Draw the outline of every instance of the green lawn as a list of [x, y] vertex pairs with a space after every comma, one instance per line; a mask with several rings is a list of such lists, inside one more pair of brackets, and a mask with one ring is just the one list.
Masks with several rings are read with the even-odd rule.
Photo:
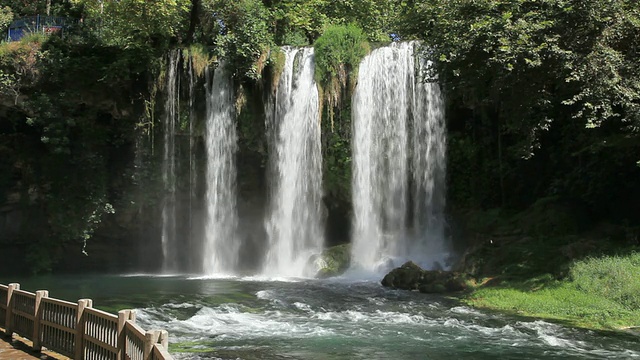
[[528, 316], [559, 320], [577, 326], [596, 329], [617, 329], [640, 326], [640, 252], [622, 256], [607, 256], [582, 260], [572, 263], [568, 277], [559, 281], [549, 274], [530, 279], [505, 281], [497, 285], [482, 285], [464, 299], [469, 305]]

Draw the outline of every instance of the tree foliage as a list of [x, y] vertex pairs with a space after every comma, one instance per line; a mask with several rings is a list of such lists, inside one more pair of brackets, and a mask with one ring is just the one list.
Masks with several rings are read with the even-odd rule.
[[0, 31], [6, 29], [12, 21], [14, 16], [12, 9], [8, 6], [0, 6]]
[[232, 70], [237, 77], [244, 77], [255, 80], [261, 78], [261, 71], [265, 64], [267, 51], [273, 43], [273, 35], [269, 30], [268, 24], [270, 13], [260, 0], [243, 0], [230, 2], [219, 0], [204, 2], [205, 8], [212, 13], [219, 27], [219, 33], [215, 35], [214, 42], [217, 48], [218, 55], [232, 65]]
[[437, 75], [471, 107], [493, 105], [506, 122], [507, 129], [532, 134], [532, 144], [539, 131], [547, 129], [550, 123], [562, 117], [567, 113], [591, 126], [596, 126], [607, 120], [618, 118], [635, 127], [640, 123], [638, 108], [640, 100], [639, 66], [637, 60], [640, 25], [639, 11], [636, 1], [624, 0], [587, 2], [566, 0], [537, 1], [519, 0], [502, 0], [480, 1], [457, 0], [445, 2], [432, 1], [431, 6], [415, 5], [428, 20], [422, 34], [432, 47], [431, 57], [438, 62]]
[[145, 44], [158, 46], [173, 38], [178, 38], [184, 33], [188, 26], [187, 20], [190, 9], [191, 0], [75, 0], [71, 0], [76, 6], [83, 9], [83, 16], [99, 38], [107, 44], [125, 47], [132, 46], [139, 46]]
[[310, 1], [296, 0], [291, 1], [283, 0], [271, 1], [270, 7], [273, 17], [272, 25], [274, 29], [276, 43], [286, 45], [307, 45], [313, 42], [321, 33], [328, 21], [327, 15], [322, 10], [326, 6], [327, 0], [314, 0]]
[[395, 32], [392, 24], [397, 15], [398, 5], [395, 1], [381, 0], [347, 0], [343, 1], [327, 1], [325, 8], [325, 12], [331, 24], [342, 25], [346, 25], [353, 24], [361, 28], [369, 41], [376, 42], [383, 42], [391, 40], [390, 35]]
[[[413, 21], [400, 22], [401, 37], [425, 39], [425, 56], [434, 61], [433, 76], [444, 85], [453, 114], [462, 120], [453, 126], [459, 136], [449, 143], [456, 154], [474, 154], [476, 170], [468, 179], [480, 178], [483, 183], [476, 195], [497, 185], [502, 190], [486, 192], [488, 204], [504, 204], [505, 200], [525, 199], [530, 204], [538, 196], [554, 196], [558, 194], [596, 205], [619, 188], [607, 180], [615, 172], [633, 177], [633, 150], [638, 148], [638, 137], [640, 94], [640, 75], [638, 58], [639, 8], [636, 1], [625, 0], [599, 1], [556, 0], [540, 1], [518, 0], [498, 0], [478, 1], [466, 0], [440, 1], [433, 0], [425, 2], [403, 2], [400, 12]], [[466, 187], [472, 187], [479, 182], [471, 179]], [[608, 156], [616, 162], [601, 162]], [[455, 172], [456, 164], [452, 161], [450, 170]], [[536, 188], [533, 192], [526, 192], [527, 186]]]

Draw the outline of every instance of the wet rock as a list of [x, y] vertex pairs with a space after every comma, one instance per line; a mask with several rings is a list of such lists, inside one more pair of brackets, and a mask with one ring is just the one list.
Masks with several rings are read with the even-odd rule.
[[423, 278], [424, 270], [414, 263], [410, 261], [393, 270], [384, 277], [382, 281], [383, 286], [407, 290], [413, 290], [418, 288]]
[[458, 272], [437, 270], [424, 270], [414, 263], [410, 261], [393, 270], [385, 276], [381, 282], [383, 286], [399, 289], [408, 290], [417, 290], [423, 293], [443, 293], [458, 292], [467, 290], [473, 281], [473, 277], [467, 274]]
[[350, 244], [342, 244], [325, 249], [319, 256], [319, 257], [313, 260], [318, 266], [318, 271], [316, 277], [323, 278], [331, 277], [340, 275], [350, 267]]

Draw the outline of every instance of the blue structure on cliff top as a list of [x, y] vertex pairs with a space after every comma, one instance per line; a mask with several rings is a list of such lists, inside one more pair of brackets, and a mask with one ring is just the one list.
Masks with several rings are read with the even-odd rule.
[[76, 24], [78, 20], [64, 17], [46, 16], [37, 15], [35, 16], [31, 16], [19, 18], [13, 21], [10, 25], [7, 32], [7, 41], [17, 41], [29, 33], [60, 34], [71, 25]]

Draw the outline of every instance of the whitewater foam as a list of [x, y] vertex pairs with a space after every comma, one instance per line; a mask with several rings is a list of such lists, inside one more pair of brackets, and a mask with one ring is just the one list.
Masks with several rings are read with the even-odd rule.
[[457, 306], [450, 309], [449, 308], [449, 312], [456, 314], [468, 315], [481, 316], [485, 316], [485, 314], [481, 313], [481, 312], [471, 308], [463, 306]]
[[219, 280], [234, 279], [238, 279], [238, 276], [236, 275], [231, 274], [227, 273], [214, 273], [216, 274], [204, 275], [200, 275], [187, 277], [187, 280]]

